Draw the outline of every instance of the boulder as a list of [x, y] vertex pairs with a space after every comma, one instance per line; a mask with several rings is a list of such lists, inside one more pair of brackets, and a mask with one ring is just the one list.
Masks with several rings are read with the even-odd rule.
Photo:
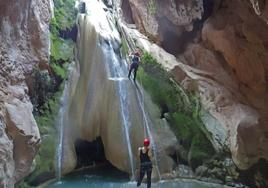
[[176, 169], [175, 168], [178, 177], [183, 178], [194, 178], [195, 176], [194, 177], [194, 172], [192, 170], [189, 166], [183, 165], [180, 164]]
[[38, 128], [34, 118], [32, 114], [32, 107], [31, 103], [24, 103], [19, 100], [15, 99], [10, 103], [5, 104], [7, 111], [7, 126], [6, 124], [7, 133], [13, 140], [13, 157], [15, 165], [15, 170], [16, 168], [14, 179], [17, 183], [19, 181], [29, 173], [32, 165], [33, 160], [38, 150], [40, 142], [40, 136]]

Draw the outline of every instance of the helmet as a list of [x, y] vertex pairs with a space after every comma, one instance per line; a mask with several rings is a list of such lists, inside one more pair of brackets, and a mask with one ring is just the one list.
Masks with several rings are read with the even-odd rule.
[[147, 138], [145, 138], [144, 141], [144, 146], [149, 146], [150, 144], [150, 140]]
[[137, 50], [134, 54], [136, 56], [140, 56], [140, 54]]

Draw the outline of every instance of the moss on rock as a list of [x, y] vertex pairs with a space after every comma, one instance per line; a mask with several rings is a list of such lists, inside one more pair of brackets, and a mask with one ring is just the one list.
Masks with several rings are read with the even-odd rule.
[[212, 145], [207, 139], [204, 134], [205, 133], [200, 132], [200, 133], [195, 134], [192, 140], [190, 149], [188, 155], [188, 160], [191, 167], [195, 169], [196, 168], [201, 165], [202, 165], [202, 163], [209, 159], [211, 159], [215, 152], [213, 147], [212, 146]]
[[212, 158], [215, 153], [213, 146], [210, 142], [205, 133], [204, 126], [199, 116], [200, 108], [199, 98], [197, 94], [183, 91], [172, 79], [172, 75], [165, 71], [162, 67], [152, 55], [145, 51], [142, 58], [142, 63], [138, 73], [138, 79], [145, 89], [151, 95], [152, 99], [159, 107], [162, 113], [162, 117], [165, 117], [185, 150], [188, 152], [188, 162], [190, 166], [194, 169], [209, 159]]
[[51, 35], [51, 42], [52, 40], [51, 47], [51, 58], [52, 56], [53, 60], [58, 61], [60, 60], [67, 61], [73, 58], [74, 41], [70, 40], [63, 39], [59, 37], [52, 34]]

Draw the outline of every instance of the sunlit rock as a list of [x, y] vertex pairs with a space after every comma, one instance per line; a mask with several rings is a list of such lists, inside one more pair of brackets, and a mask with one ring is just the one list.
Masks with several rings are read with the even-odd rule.
[[0, 62], [1, 66], [0, 71], [0, 148], [0, 188], [13, 188], [14, 184], [26, 176], [29, 172], [40, 141], [40, 137], [38, 129], [32, 114], [32, 106], [29, 99], [27, 86], [25, 81], [30, 75], [34, 67], [39, 67], [43, 68], [49, 58], [49, 22], [51, 10], [50, 0], [22, 1], [8, 1], [0, 0]]
[[15, 182], [19, 181], [29, 173], [31, 168], [32, 162], [38, 150], [40, 142], [40, 137], [38, 128], [36, 123], [32, 114], [32, 106], [30, 102], [24, 103], [19, 100], [15, 99], [10, 103], [5, 104], [7, 111], [7, 123], [6, 127], [7, 133], [13, 141], [14, 148], [13, 149], [13, 157], [15, 164], [15, 169], [16, 169], [14, 178]]

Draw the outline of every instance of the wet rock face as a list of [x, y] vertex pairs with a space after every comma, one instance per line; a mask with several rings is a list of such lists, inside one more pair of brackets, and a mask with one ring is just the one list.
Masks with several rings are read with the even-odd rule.
[[[247, 169], [255, 163], [261, 158], [268, 159], [268, 129], [267, 125], [268, 109], [267, 91], [268, 71], [267, 65], [268, 53], [267, 43], [268, 37], [268, 3], [262, 0], [238, 1], [234, 0], [214, 1], [214, 6], [209, 8], [210, 1], [166, 1], [161, 4], [160, 1], [155, 1], [159, 11], [154, 14], [150, 14], [146, 11], [148, 6], [145, 1], [133, 1], [129, 0], [133, 15], [134, 20], [140, 31], [146, 34], [157, 42], [163, 46], [165, 40], [164, 33], [170, 30], [176, 34], [168, 40], [178, 41], [176, 44], [185, 43], [185, 49], [179, 53], [172, 53], [177, 56], [180, 55], [182, 62], [164, 57], [158, 59], [166, 68], [172, 72], [177, 82], [181, 83], [187, 90], [194, 90], [199, 92], [204, 109], [209, 112], [212, 117], [206, 116], [203, 120], [209, 132], [212, 132], [212, 140], [215, 147], [220, 149], [223, 146], [227, 146], [231, 151], [234, 162], [241, 169]], [[179, 36], [183, 33], [190, 31], [196, 19], [200, 19], [203, 16], [201, 24], [196, 33], [186, 40], [181, 40], [175, 35]], [[164, 30], [158, 29], [162, 26], [159, 21], [164, 18], [167, 24]], [[183, 7], [187, 10], [185, 15], [178, 7]], [[149, 50], [154, 54], [153, 46]], [[169, 59], [168, 64], [164, 59]], [[166, 46], [171, 46], [167, 42]]]
[[0, 62], [1, 66], [0, 73], [0, 151], [0, 187], [13, 187], [15, 183], [20, 180], [28, 174], [34, 157], [37, 151], [40, 140], [39, 132], [35, 121], [32, 114], [32, 107], [28, 95], [28, 89], [25, 80], [30, 74], [35, 66], [45, 67], [49, 56], [49, 29], [48, 24], [50, 17], [50, 0], [43, 1], [39, 0], [35, 1], [18, 1], [12, 0], [10, 1], [0, 0]]
[[[124, 76], [127, 75], [127, 69], [117, 53], [119, 45], [119, 34], [109, 18], [109, 14], [104, 12], [102, 6], [96, 5], [96, 1], [88, 1], [87, 7], [91, 7], [90, 11], [100, 19], [96, 20], [88, 15], [79, 15], [78, 20], [78, 49], [79, 69], [76, 70], [77, 80], [70, 84], [70, 88], [69, 104], [64, 115], [64, 126], [62, 172], [67, 173], [73, 170], [77, 163], [77, 152], [75, 152], [75, 140], [80, 139], [91, 142], [99, 136], [102, 140], [106, 159], [114, 166], [122, 171], [134, 174], [139, 167], [138, 148], [143, 145], [144, 136], [152, 138], [151, 143], [156, 143], [155, 156], [159, 162], [158, 166], [161, 174], [171, 173], [174, 163], [170, 155], [170, 151], [174, 151], [174, 146], [178, 141], [164, 120], [160, 120], [160, 112], [152, 102], [148, 95], [144, 94], [145, 99], [144, 112], [148, 112], [146, 121], [144, 118], [140, 95], [143, 91]], [[153, 177], [158, 178], [157, 168], [154, 165], [153, 172]], [[151, 136], [145, 132], [146, 128], [145, 120], [147, 123], [147, 129], [150, 129]], [[90, 50], [84, 47], [90, 45]], [[171, 148], [169, 152], [167, 148]]]

